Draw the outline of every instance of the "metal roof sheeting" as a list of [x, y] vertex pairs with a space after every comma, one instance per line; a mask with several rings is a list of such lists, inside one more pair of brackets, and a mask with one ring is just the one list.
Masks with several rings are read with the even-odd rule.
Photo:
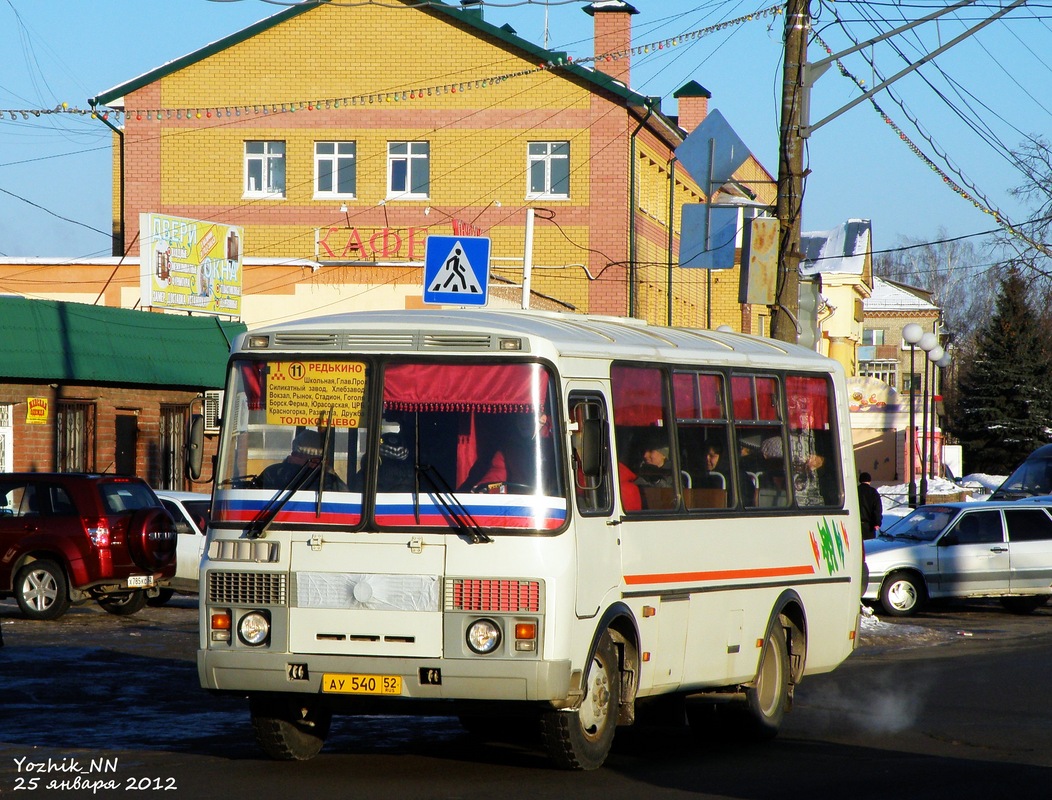
[[98, 384], [144, 385], [201, 389], [223, 387], [230, 341], [247, 329], [243, 323], [225, 322], [213, 317], [195, 317], [102, 307], [68, 302], [0, 297], [0, 380], [40, 380]]

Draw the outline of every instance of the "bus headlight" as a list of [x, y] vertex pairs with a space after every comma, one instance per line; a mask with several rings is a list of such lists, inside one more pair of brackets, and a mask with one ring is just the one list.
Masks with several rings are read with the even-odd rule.
[[466, 641], [470, 649], [477, 654], [487, 654], [495, 651], [500, 644], [502, 637], [500, 628], [495, 622], [489, 619], [480, 619], [473, 622], [469, 627], [467, 631]]
[[244, 643], [251, 646], [260, 646], [268, 641], [270, 629], [270, 623], [266, 613], [255, 611], [244, 615], [240, 620], [238, 626], [238, 637]]

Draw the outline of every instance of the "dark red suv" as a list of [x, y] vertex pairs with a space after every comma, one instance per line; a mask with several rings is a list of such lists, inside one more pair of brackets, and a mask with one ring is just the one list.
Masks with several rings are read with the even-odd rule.
[[146, 590], [172, 577], [175, 571], [176, 535], [174, 522], [148, 484], [139, 478], [77, 473], [0, 473], [0, 597], [14, 596], [25, 616], [35, 619], [56, 619], [73, 604], [95, 599], [106, 611], [119, 615], [134, 614], [145, 606]]

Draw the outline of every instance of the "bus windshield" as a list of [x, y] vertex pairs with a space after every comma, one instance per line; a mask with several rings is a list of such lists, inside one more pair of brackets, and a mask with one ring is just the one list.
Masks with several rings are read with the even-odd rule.
[[562, 527], [567, 513], [559, 438], [555, 433], [554, 380], [543, 365], [519, 362], [379, 361], [378, 360], [235, 360], [217, 475], [216, 523], [256, 524], [261, 516], [273, 515], [272, 523], [350, 526], [552, 530]]

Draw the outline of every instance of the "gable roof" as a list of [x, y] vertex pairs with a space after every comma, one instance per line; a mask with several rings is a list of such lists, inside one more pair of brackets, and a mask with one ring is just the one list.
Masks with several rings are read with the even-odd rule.
[[[565, 51], [553, 51], [540, 47], [517, 35], [509, 25], [497, 26], [487, 22], [475, 11], [459, 9], [440, 0], [429, 0], [428, 5], [419, 7], [421, 11], [445, 15], [453, 22], [493, 37], [514, 49], [525, 51], [534, 63], [550, 64], [590, 84], [595, 88], [610, 92], [620, 97], [629, 105], [651, 108], [675, 129], [675, 123], [663, 115], [658, 106], [660, 99], [646, 96], [633, 91], [619, 81], [598, 70], [583, 67], [570, 60]], [[104, 91], [88, 101], [91, 106], [105, 105], [184, 68], [249, 39], [286, 21], [330, 2], [330, 0], [315, 0], [311, 2], [301, 2], [190, 53], [168, 62], [133, 79]]]
[[858, 275], [865, 274], [866, 257], [871, 253], [872, 232], [870, 219], [852, 219], [832, 230], [816, 232], [808, 232], [801, 235], [800, 248], [804, 255], [800, 263], [800, 271], [802, 275], [813, 275], [823, 273], [842, 273]]
[[121, 309], [77, 303], [6, 297], [0, 297], [0, 379], [59, 381], [96, 384], [144, 385], [190, 389], [223, 388], [230, 340], [247, 329], [245, 325], [203, 316], [194, 317]]
[[888, 311], [924, 311], [934, 313], [939, 313], [939, 307], [930, 301], [931, 293], [925, 290], [905, 284], [874, 276], [874, 284], [871, 296], [864, 300], [863, 307], [865, 312]]

